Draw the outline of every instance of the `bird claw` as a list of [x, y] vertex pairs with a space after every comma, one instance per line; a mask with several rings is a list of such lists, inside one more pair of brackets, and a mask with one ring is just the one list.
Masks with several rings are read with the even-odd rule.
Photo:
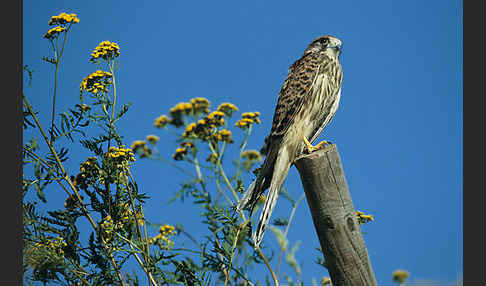
[[327, 144], [329, 144], [329, 142], [324, 140], [319, 143], [315, 146], [314, 146], [309, 142], [305, 136], [303, 138], [305, 146], [304, 149], [305, 153], [309, 154], [315, 151], [322, 149]]

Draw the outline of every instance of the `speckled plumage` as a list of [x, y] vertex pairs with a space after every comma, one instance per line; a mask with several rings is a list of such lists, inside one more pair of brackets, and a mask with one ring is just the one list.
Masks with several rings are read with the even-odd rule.
[[255, 205], [259, 198], [268, 187], [269, 189], [256, 231], [253, 236], [256, 246], [260, 243], [272, 212], [275, 206], [280, 189], [295, 158], [301, 154], [304, 149], [304, 135], [311, 144], [322, 132], [333, 117], [339, 104], [342, 81], [342, 70], [339, 61], [339, 56], [342, 44], [340, 40], [331, 36], [322, 36], [311, 42], [304, 52], [303, 56], [290, 66], [288, 75], [280, 91], [270, 134], [266, 139], [260, 153], [267, 156], [259, 171], [257, 178], [250, 186], [243, 196], [238, 206], [239, 209], [248, 209], [252, 212]]

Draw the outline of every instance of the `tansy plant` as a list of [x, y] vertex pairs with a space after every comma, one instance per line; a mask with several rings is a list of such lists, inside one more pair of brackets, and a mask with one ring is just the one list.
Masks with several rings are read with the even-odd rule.
[[[94, 67], [79, 82], [79, 101], [66, 111], [56, 111], [56, 98], [64, 96], [58, 93], [60, 66], [62, 58], [68, 56], [68, 48], [73, 26], [81, 22], [76, 14], [62, 13], [48, 20], [49, 29], [43, 36], [51, 47], [52, 56], [42, 58], [54, 67], [54, 81], [52, 93], [52, 108], [50, 114], [31, 105], [27, 95], [23, 95], [24, 137], [33, 136], [25, 141], [23, 148], [23, 178], [22, 182], [24, 217], [24, 283], [40, 282], [44, 284], [87, 285], [139, 285], [137, 272], [129, 273], [126, 268], [130, 265], [139, 265], [138, 274], [142, 273], [149, 285], [173, 285], [183, 281], [183, 275], [174, 271], [179, 263], [172, 249], [179, 231], [170, 224], [152, 226], [144, 215], [143, 207], [148, 196], [140, 191], [131, 170], [137, 161], [131, 147], [125, 145], [116, 125], [129, 109], [129, 104], [119, 105], [117, 98], [116, 74], [120, 48], [116, 42], [104, 41], [87, 53]], [[84, 148], [90, 155], [81, 160], [69, 159], [70, 150], [78, 147]], [[51, 197], [65, 196], [61, 203], [55, 203]], [[44, 127], [41, 123], [44, 116], [49, 117], [49, 125]], [[32, 81], [32, 72], [26, 65], [24, 69]], [[148, 137], [148, 142], [157, 142], [157, 137]]]

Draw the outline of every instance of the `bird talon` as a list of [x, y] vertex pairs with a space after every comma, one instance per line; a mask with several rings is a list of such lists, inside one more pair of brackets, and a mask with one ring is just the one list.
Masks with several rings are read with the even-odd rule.
[[322, 149], [327, 144], [329, 144], [329, 142], [324, 140], [319, 143], [315, 146], [314, 146], [309, 142], [305, 136], [303, 138], [305, 146], [304, 151], [308, 154], [309, 154], [315, 151]]

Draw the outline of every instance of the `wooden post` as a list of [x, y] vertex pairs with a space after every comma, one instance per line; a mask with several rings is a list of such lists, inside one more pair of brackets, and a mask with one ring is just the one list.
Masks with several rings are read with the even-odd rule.
[[332, 144], [326, 146], [322, 149], [309, 154], [303, 155], [296, 159], [294, 163], [300, 175], [308, 204], [311, 212], [314, 224], [331, 278], [333, 286], [377, 285], [355, 212], [344, 174], [339, 154], [336, 145]]

